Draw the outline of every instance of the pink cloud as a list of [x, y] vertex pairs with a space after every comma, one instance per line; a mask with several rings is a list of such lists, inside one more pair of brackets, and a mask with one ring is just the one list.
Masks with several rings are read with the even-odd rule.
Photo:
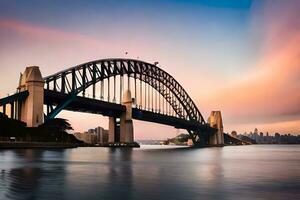
[[[119, 55], [124, 52], [122, 48], [126, 47], [130, 53], [139, 52], [143, 55], [147, 55], [146, 51], [152, 51], [145, 49], [144, 44], [134, 45], [127, 41], [117, 41], [112, 38], [106, 41], [99, 38], [94, 38], [79, 34], [44, 26], [30, 24], [25, 22], [8, 19], [0, 19], [0, 34], [5, 31], [8, 32], [5, 36], [10, 38], [0, 38], [0, 41], [9, 41], [0, 49], [1, 53], [0, 65], [2, 66], [0, 76], [2, 81], [6, 82], [9, 88], [5, 90], [10, 92], [14, 91], [17, 86], [19, 72], [23, 71], [27, 65], [39, 65], [44, 76], [52, 74], [65, 68], [77, 65], [91, 60], [104, 58], [108, 55]], [[83, 131], [97, 126], [108, 127], [108, 118], [97, 115], [69, 112], [62, 112], [59, 116], [70, 120], [72, 125], [76, 131]], [[167, 138], [169, 133], [173, 136], [174, 128], [161, 126], [135, 121], [135, 128], [136, 138]], [[14, 74], [15, 78], [2, 76], [7, 73]], [[1, 87], [0, 96], [5, 95], [3, 85]], [[11, 65], [20, 67], [12, 70]], [[160, 134], [162, 132], [167, 134]]]
[[68, 42], [78, 42], [83, 43], [86, 45], [93, 45], [91, 46], [100, 45], [104, 45], [105, 43], [95, 39], [79, 34], [68, 32], [63, 31], [48, 27], [43, 26], [39, 26], [15, 20], [9, 19], [1, 19], [0, 17], [0, 28], [3, 29], [7, 29], [15, 32], [27, 37], [30, 37], [36, 39], [43, 39], [47, 38], [47, 40], [58, 40]]
[[[218, 108], [221, 109], [226, 117], [224, 121], [230, 123], [236, 124], [241, 123], [258, 124], [265, 123], [268, 128], [267, 123], [274, 122], [278, 129], [282, 123], [287, 123], [291, 120], [300, 120], [300, 46], [300, 25], [298, 21], [300, 14], [300, 3], [295, 1], [294, 4], [285, 5], [281, 7], [282, 3], [272, 2], [267, 3], [263, 13], [255, 13], [265, 17], [265, 19], [259, 19], [265, 23], [257, 22], [255, 28], [263, 28], [264, 32], [263, 39], [265, 46], [261, 57], [259, 61], [249, 73], [237, 75], [242, 78], [233, 84], [227, 86], [219, 91], [218, 94], [209, 98], [206, 103], [212, 105], [218, 105]], [[300, 130], [300, 124], [293, 123], [293, 130]]]

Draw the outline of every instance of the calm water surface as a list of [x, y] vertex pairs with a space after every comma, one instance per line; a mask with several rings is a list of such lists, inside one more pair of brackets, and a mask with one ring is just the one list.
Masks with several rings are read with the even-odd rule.
[[39, 150], [35, 149], [19, 150], [0, 150], [0, 200], [13, 199], [64, 199], [69, 200], [83, 199], [87, 200], [100, 199], [134, 199], [138, 200], [147, 199], [193, 199], [197, 200], [202, 199], [300, 199], [300, 145], [253, 145], [251, 146], [243, 146], [216, 148], [195, 149], [154, 146], [143, 146], [139, 149], [80, 148], [63, 150]]

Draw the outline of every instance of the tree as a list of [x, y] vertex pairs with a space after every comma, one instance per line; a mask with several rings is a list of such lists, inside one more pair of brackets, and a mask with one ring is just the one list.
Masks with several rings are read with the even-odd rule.
[[38, 127], [42, 128], [53, 129], [60, 131], [58, 132], [65, 132], [65, 133], [70, 130], [74, 130], [73, 129], [71, 125], [68, 121], [68, 120], [60, 118], [55, 118], [47, 121], [43, 124]]
[[71, 125], [66, 119], [59, 118], [55, 118], [45, 122], [45, 123], [39, 126], [39, 129], [43, 130], [44, 134], [47, 134], [48, 136], [52, 135], [50, 136], [57, 138], [62, 138], [59, 140], [63, 141], [69, 138], [63, 136], [69, 134], [66, 132], [73, 129]]

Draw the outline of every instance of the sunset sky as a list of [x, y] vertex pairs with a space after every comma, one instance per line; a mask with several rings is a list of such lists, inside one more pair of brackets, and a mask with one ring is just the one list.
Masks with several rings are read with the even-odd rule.
[[[184, 87], [195, 102], [206, 119], [212, 110], [222, 110], [225, 132], [235, 130], [240, 133], [252, 131], [257, 127], [260, 131], [300, 134], [300, 0], [160, 0], [138, 1], [123, 0], [81, 1], [67, 0], [63, 1], [53, 0], [34, 1], [30, 0], [0, 0], [0, 98], [15, 91], [18, 83], [19, 73], [24, 71], [26, 66], [39, 65], [44, 77], [64, 69], [92, 60], [117, 57], [135, 58], [152, 63], [159, 60], [159, 67], [167, 71]], [[177, 132], [175, 128], [135, 121], [135, 139], [159, 139], [174, 136]], [[101, 125], [107, 129], [108, 123], [106, 118], [95, 115], [67, 112], [63, 112], [59, 116], [70, 120], [76, 132]]]

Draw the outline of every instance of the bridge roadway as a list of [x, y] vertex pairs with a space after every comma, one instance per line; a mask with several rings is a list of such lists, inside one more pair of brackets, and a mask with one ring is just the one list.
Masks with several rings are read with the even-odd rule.
[[9, 96], [5, 97], [1, 99], [0, 100], [0, 106], [3, 106], [7, 104], [11, 104], [18, 100], [19, 101], [21, 101], [27, 98], [29, 94], [29, 93], [27, 90], [25, 91], [13, 94]]
[[[72, 102], [64, 109], [66, 110], [80, 112], [91, 113], [96, 114], [100, 114], [104, 116], [116, 117], [120, 117], [122, 113], [126, 111], [126, 107], [124, 105], [88, 98], [84, 97], [76, 96]], [[175, 117], [149, 111], [141, 110], [143, 109], [133, 108], [132, 111], [132, 118], [138, 120], [156, 123], [176, 127], [174, 128], [186, 129], [195, 131], [208, 132], [215, 130], [207, 125], [199, 124], [201, 123], [186, 120]], [[63, 93], [45, 89], [44, 94], [44, 104], [49, 105], [57, 105], [65, 101], [70, 95]]]

